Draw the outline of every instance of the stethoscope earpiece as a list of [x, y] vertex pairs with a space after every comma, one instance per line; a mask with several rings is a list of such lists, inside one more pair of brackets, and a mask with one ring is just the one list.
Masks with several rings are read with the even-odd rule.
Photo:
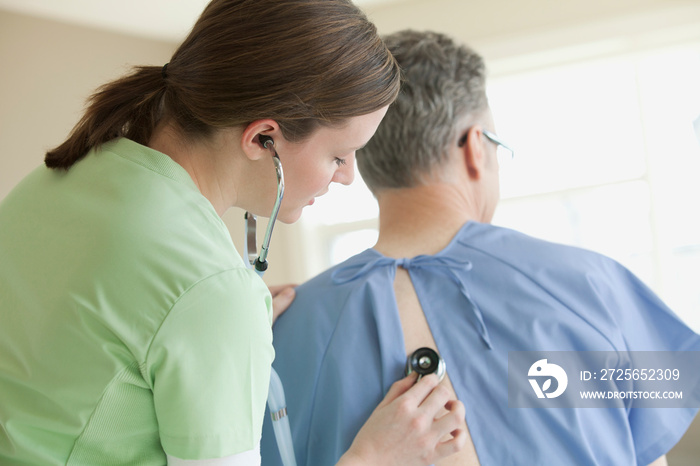
[[405, 371], [405, 375], [408, 375], [414, 372], [418, 373], [418, 379], [425, 375], [436, 373], [440, 381], [444, 378], [446, 371], [445, 363], [435, 350], [427, 347], [422, 347], [413, 352], [407, 359]]
[[274, 141], [271, 136], [259, 135], [259, 140], [262, 146], [267, 149], [271, 149], [274, 145]]

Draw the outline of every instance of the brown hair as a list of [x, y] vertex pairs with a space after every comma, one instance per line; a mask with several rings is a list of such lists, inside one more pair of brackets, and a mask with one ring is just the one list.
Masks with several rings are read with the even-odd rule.
[[341, 124], [348, 118], [373, 112], [391, 103], [397, 96], [400, 84], [400, 74], [398, 66], [365, 14], [348, 0], [213, 0], [205, 9], [189, 35], [176, 51], [166, 68], [151, 66], [136, 67], [131, 74], [103, 86], [89, 99], [87, 110], [64, 143], [46, 154], [45, 162], [48, 167], [67, 169], [91, 149], [117, 137], [126, 137], [142, 144], [147, 144], [156, 125], [163, 119], [170, 119], [191, 139], [207, 137], [217, 129], [242, 125], [264, 118], [275, 119], [287, 140], [302, 141], [321, 125]]

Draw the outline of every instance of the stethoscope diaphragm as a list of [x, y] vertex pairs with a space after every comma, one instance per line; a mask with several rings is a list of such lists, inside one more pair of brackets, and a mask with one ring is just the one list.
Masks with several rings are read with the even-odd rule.
[[435, 350], [427, 347], [422, 347], [413, 352], [407, 359], [405, 371], [405, 374], [408, 375], [414, 372], [418, 373], [418, 380], [423, 376], [434, 373], [437, 374], [440, 381], [444, 378], [446, 371], [445, 363]]

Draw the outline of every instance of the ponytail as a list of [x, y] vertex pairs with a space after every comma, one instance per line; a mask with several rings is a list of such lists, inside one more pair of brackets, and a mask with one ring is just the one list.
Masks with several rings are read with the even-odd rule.
[[116, 137], [125, 137], [143, 145], [147, 145], [159, 121], [166, 120], [191, 140], [210, 137], [218, 129], [243, 126], [260, 119], [275, 119], [286, 139], [296, 142], [303, 140], [320, 126], [342, 125], [348, 118], [367, 114], [389, 105], [398, 95], [400, 84], [400, 69], [378, 34], [375, 26], [351, 0], [211, 0], [188, 36], [175, 52], [166, 67], [138, 67], [128, 76], [103, 86], [90, 99], [86, 113], [63, 144], [46, 154], [45, 163], [50, 168], [68, 169], [92, 149]]
[[45, 165], [50, 168], [67, 170], [76, 162], [82, 158], [92, 149], [116, 137], [126, 137], [142, 144], [147, 143], [162, 114], [162, 101], [166, 91], [166, 78], [161, 67], [136, 67], [132, 73], [102, 86], [90, 97], [85, 114], [73, 129], [67, 140], [55, 149], [48, 151], [45, 157]]

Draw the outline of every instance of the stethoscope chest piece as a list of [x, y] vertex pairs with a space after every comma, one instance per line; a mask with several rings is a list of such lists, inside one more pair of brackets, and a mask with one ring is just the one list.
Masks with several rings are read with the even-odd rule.
[[414, 372], [418, 373], [418, 379], [425, 375], [436, 373], [440, 381], [444, 378], [446, 370], [445, 363], [435, 350], [427, 347], [422, 347], [413, 352], [407, 359], [405, 371], [405, 374], [408, 375]]

